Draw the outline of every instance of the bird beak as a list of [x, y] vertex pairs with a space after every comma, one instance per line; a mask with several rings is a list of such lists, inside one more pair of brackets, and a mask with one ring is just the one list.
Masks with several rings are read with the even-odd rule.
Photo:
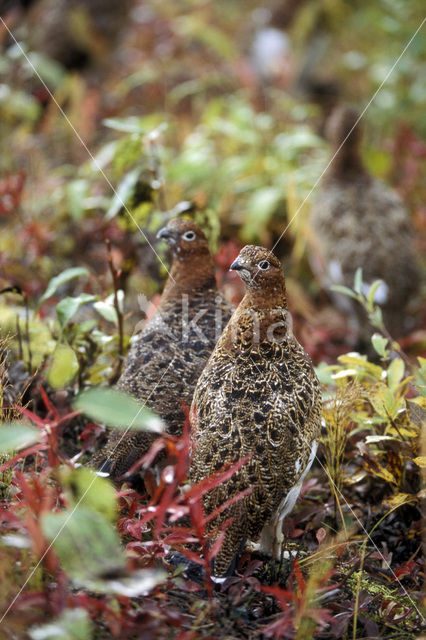
[[175, 234], [166, 227], [164, 227], [158, 231], [156, 238], [159, 239], [163, 240], [168, 244], [175, 244], [176, 242]]
[[239, 262], [238, 257], [231, 265], [229, 269], [230, 271], [233, 270], [239, 271], [240, 270], [244, 269], [243, 263]]

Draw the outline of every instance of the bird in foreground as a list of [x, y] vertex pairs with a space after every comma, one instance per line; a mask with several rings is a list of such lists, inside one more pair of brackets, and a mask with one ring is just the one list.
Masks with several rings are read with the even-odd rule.
[[282, 544], [282, 519], [292, 510], [300, 491], [302, 482], [315, 456], [320, 429], [321, 407], [319, 383], [309, 357], [292, 334], [287, 308], [285, 283], [280, 262], [274, 254], [262, 247], [245, 246], [230, 268], [237, 271], [246, 285], [246, 293], [217, 344], [196, 386], [190, 413], [193, 454], [190, 470], [190, 480], [194, 483], [207, 478], [227, 463], [233, 463], [249, 455], [248, 460], [229, 480], [210, 490], [204, 497], [204, 509], [206, 518], [218, 507], [244, 490], [251, 489], [250, 493], [224, 510], [206, 526], [210, 534], [230, 517], [233, 521], [226, 529], [223, 544], [214, 561], [213, 571], [216, 578], [221, 578], [232, 571], [239, 553], [247, 539], [254, 540], [260, 537], [260, 549], [269, 552], [280, 549]]
[[[172, 257], [171, 270], [155, 314], [151, 320], [136, 337], [127, 356], [123, 372], [117, 384], [118, 388], [134, 396], [163, 419], [168, 433], [174, 436], [181, 435], [185, 419], [184, 405], [190, 407], [195, 386], [207, 360], [231, 315], [233, 308], [217, 289], [213, 262], [204, 233], [196, 223], [187, 219], [177, 218], [171, 220], [156, 236], [168, 244]], [[144, 431], [130, 431], [124, 435], [122, 431], [112, 431], [106, 445], [92, 460], [92, 465], [109, 474], [113, 479], [117, 479], [127, 472], [134, 463], [145, 454], [158, 435]]]
[[[332, 161], [324, 177], [311, 211], [311, 223], [314, 233], [315, 245], [311, 262], [315, 272], [325, 287], [336, 284], [353, 288], [355, 272], [361, 266], [366, 293], [375, 280], [382, 279], [383, 283], [376, 292], [374, 301], [381, 305], [385, 324], [391, 333], [397, 337], [404, 331], [404, 310], [417, 289], [419, 277], [412, 241], [413, 234], [408, 213], [397, 193], [369, 174], [363, 165], [360, 152], [362, 134], [361, 125], [357, 122], [359, 115], [356, 109], [343, 105], [334, 110], [327, 123], [327, 134], [332, 146]], [[361, 338], [369, 337], [369, 331], [366, 315], [361, 306], [345, 296], [337, 295], [335, 299], [337, 305], [351, 315]]]

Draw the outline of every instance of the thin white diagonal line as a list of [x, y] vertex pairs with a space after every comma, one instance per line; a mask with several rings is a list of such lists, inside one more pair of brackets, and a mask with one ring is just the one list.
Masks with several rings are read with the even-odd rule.
[[102, 176], [117, 198], [127, 214], [139, 231], [166, 271], [169, 277], [174, 280], [163, 261], [134, 217], [123, 200], [114, 187], [106, 174], [84, 141], [47, 85], [16, 38], [2, 17], [0, 15], [0, 20], [10, 36], [41, 83], [73, 132]]
[[[8, 613], [39, 566], [55, 542], [62, 532], [84, 498], [96, 480], [97, 477], [95, 473], [93, 479], [77, 502], [54, 538], [49, 544], [45, 551], [27, 577], [25, 581], [17, 593], [4, 612], [0, 620], [0, 625]], [[106, 459], [106, 462], [114, 452], [116, 448], [132, 426], [142, 410], [144, 409], [147, 403], [168, 370], [173, 363], [176, 355], [170, 362], [163, 374], [147, 398], [138, 410], [127, 429], [123, 431], [123, 434], [110, 454]]]
[[367, 111], [378, 94], [382, 89], [409, 47], [421, 29], [426, 20], [426, 18], [424, 18], [418, 28], [405, 45], [402, 51], [380, 84], [348, 133], [338, 148], [335, 152], [307, 195], [302, 202], [275, 243], [271, 251], [273, 251], [296, 217], [304, 205], [318, 185], [324, 175], [350, 136], [352, 132], [356, 127]]
[[[320, 182], [334, 160], [339, 153], [351, 134], [365, 114], [378, 94], [382, 89], [411, 44], [423, 26], [426, 20], [426, 18], [424, 18], [414, 33], [406, 43], [402, 51], [380, 84], [367, 104], [364, 108], [354, 124], [319, 176], [310, 190], [303, 200], [277, 240], [274, 244], [271, 250], [273, 252], [280, 241], [300, 212], [305, 204]], [[258, 269], [251, 279], [255, 279], [260, 269]]]
[[[346, 499], [329, 474], [317, 455], [315, 457], [321, 467], [338, 493], [345, 503], [370, 542], [373, 546], [380, 554], [391, 573], [402, 589], [407, 597], [410, 601], [422, 620], [425, 621], [425, 619], [411, 597], [394, 572], [391, 566], [380, 551], [365, 528], [362, 522], [358, 517]], [[253, 365], [274, 394], [273, 390], [268, 381], [251, 357], [250, 358]], [[303, 434], [299, 434], [305, 442], [305, 444], [311, 446], [306, 439]]]

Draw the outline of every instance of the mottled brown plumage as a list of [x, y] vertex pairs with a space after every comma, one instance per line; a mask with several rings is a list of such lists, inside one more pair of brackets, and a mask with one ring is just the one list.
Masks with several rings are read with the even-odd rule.
[[131, 4], [128, 0], [75, 0], [40, 0], [29, 10], [26, 21], [28, 32], [28, 38], [31, 48], [55, 60], [70, 69], [82, 68], [92, 63], [104, 64], [109, 58], [109, 54], [126, 22]]
[[[381, 182], [373, 178], [364, 168], [360, 154], [362, 132], [360, 122], [345, 140], [358, 118], [358, 111], [343, 105], [334, 111], [327, 125], [327, 135], [331, 142], [333, 155], [337, 153], [325, 175], [312, 208], [311, 219], [316, 247], [311, 260], [314, 270], [325, 287], [340, 283], [353, 289], [355, 271], [362, 266], [364, 282], [369, 286], [378, 278], [386, 283], [377, 291], [376, 301], [382, 305], [385, 323], [392, 334], [399, 335], [404, 329], [404, 311], [418, 284], [418, 272], [412, 244], [412, 232], [409, 215], [398, 195]], [[337, 304], [352, 316], [362, 337], [368, 336], [369, 332], [366, 315], [361, 306], [350, 299], [339, 295], [335, 297]]]
[[[232, 307], [217, 289], [213, 262], [204, 233], [195, 222], [185, 219], [173, 219], [157, 236], [166, 241], [171, 249], [172, 257], [171, 271], [163, 292], [159, 306], [153, 318], [135, 338], [126, 360], [124, 370], [118, 382], [119, 388], [132, 394], [162, 417], [170, 434], [181, 435], [185, 417], [182, 402], [189, 408], [195, 386], [205, 364], [232, 312]], [[93, 464], [99, 466], [108, 459], [101, 467], [115, 478], [122, 476], [136, 461], [146, 453], [156, 436], [147, 432], [129, 432], [123, 437], [122, 432], [114, 431], [110, 436], [106, 446], [93, 460]]]
[[214, 563], [215, 576], [223, 576], [232, 569], [232, 564], [247, 537], [253, 540], [261, 536], [261, 543], [270, 547], [271, 537], [276, 536], [280, 542], [283, 516], [294, 506], [304, 476], [313, 460], [320, 429], [320, 395], [318, 381], [309, 358], [292, 334], [286, 303], [285, 283], [279, 260], [266, 249], [247, 245], [230, 268], [238, 271], [247, 287], [246, 293], [217, 344], [196, 386], [191, 411], [193, 450], [190, 477], [193, 483], [207, 477], [227, 463], [238, 461], [248, 454], [252, 457], [230, 480], [213, 489], [204, 498], [204, 508], [207, 515], [230, 498], [248, 488], [252, 489], [250, 494], [224, 511], [209, 524], [209, 531], [231, 517], [233, 523], [227, 528], [223, 545]]

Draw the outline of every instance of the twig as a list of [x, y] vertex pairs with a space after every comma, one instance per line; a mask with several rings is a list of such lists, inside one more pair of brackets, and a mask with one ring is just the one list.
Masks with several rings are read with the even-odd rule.
[[28, 369], [30, 373], [32, 370], [32, 356], [30, 340], [29, 323], [29, 312], [28, 297], [26, 293], [24, 293], [24, 299], [26, 314], [25, 331], [25, 335], [27, 343], [28, 353]]
[[17, 313], [16, 318], [16, 328], [18, 341], [19, 353], [19, 360], [22, 361], [23, 359], [23, 354], [22, 335], [20, 327], [19, 316]]
[[409, 358], [397, 341], [393, 339], [393, 338], [384, 324], [383, 322], [380, 329], [385, 337], [386, 337], [390, 345], [399, 355], [408, 367], [411, 372], [412, 369], [412, 364]]
[[158, 154], [158, 144], [156, 136], [152, 136], [148, 138], [148, 148], [150, 155], [150, 162], [149, 171], [152, 177], [152, 181], [156, 183], [156, 191], [158, 195], [158, 204], [161, 211], [166, 213], [167, 207], [165, 191], [163, 179], [161, 173], [161, 166]]
[[124, 343], [123, 324], [123, 315], [120, 308], [118, 296], [119, 284], [119, 280], [121, 272], [115, 268], [112, 255], [110, 239], [105, 239], [108, 255], [108, 262], [110, 271], [112, 276], [114, 291], [114, 306], [117, 315], [118, 333], [119, 340], [118, 347], [119, 355], [117, 367], [111, 379], [111, 384], [114, 384], [120, 376], [123, 364]]

